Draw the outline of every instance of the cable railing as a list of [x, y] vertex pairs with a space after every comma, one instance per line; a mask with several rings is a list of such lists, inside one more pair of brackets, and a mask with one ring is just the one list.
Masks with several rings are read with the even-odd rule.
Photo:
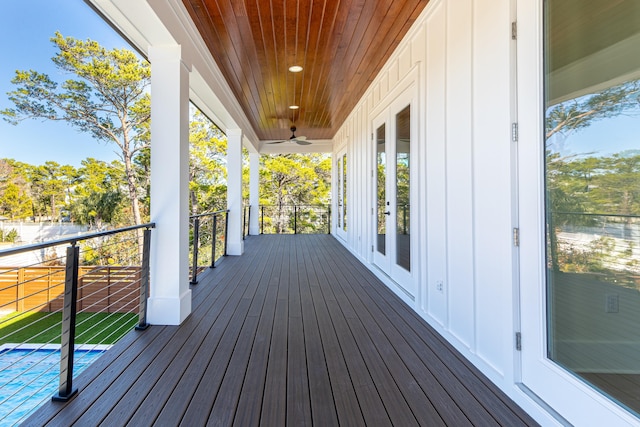
[[260, 205], [259, 213], [260, 231], [261, 234], [330, 234], [331, 228], [331, 207], [329, 203], [326, 205]]
[[[68, 401], [78, 392], [72, 381], [78, 373], [132, 329], [145, 329], [148, 325], [146, 318], [146, 307], [149, 285], [149, 256], [153, 223], [140, 225], [7, 249], [0, 251], [0, 386], [4, 391], [0, 399], [0, 425], [15, 425], [23, 420], [45, 400]], [[31, 254], [34, 260], [19, 266], [4, 264], [19, 254]]]
[[597, 275], [604, 280], [634, 286], [640, 286], [640, 215], [567, 212], [556, 212], [548, 214], [548, 222], [549, 268], [558, 271], [577, 273], [589, 273]]
[[219, 211], [194, 215], [190, 216], [190, 253], [191, 261], [190, 282], [193, 286], [198, 283], [197, 277], [206, 267], [215, 268], [217, 261], [222, 257], [227, 255], [227, 242], [228, 220], [229, 210], [221, 210]]

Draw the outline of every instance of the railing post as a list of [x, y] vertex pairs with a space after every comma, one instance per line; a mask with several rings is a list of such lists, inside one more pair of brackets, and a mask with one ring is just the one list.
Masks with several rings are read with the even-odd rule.
[[134, 328], [137, 330], [144, 330], [150, 326], [147, 322], [147, 303], [150, 275], [150, 255], [151, 233], [151, 228], [146, 228], [143, 232], [143, 247], [141, 271], [141, 283], [139, 309], [139, 324]]
[[297, 234], [297, 205], [294, 205], [294, 234]]
[[193, 257], [192, 274], [192, 278], [190, 282], [193, 285], [198, 284], [197, 277], [198, 258], [199, 240], [199, 229], [200, 219], [195, 217], [194, 221], [193, 242]]
[[249, 205], [248, 208], [248, 213], [247, 230], [247, 236], [250, 236], [251, 218], [251, 205]]
[[65, 272], [65, 284], [60, 355], [60, 369], [59, 388], [58, 393], [52, 397], [52, 401], [68, 401], [76, 394], [78, 390], [73, 388], [74, 345], [75, 339], [77, 292], [79, 257], [79, 248], [74, 242], [67, 249]]
[[224, 254], [222, 255], [227, 256], [227, 252], [228, 232], [228, 224], [229, 210], [226, 211], [225, 220], [225, 233]]
[[216, 252], [217, 230], [217, 214], [214, 214], [213, 217], [212, 238], [212, 246], [211, 263], [210, 267], [215, 269], [215, 263], [216, 257], [215, 259]]
[[331, 234], [331, 204], [328, 204], [327, 207], [327, 213], [328, 211], [327, 217], [328, 229], [327, 234]]
[[264, 234], [264, 205], [262, 205], [261, 208], [261, 230], [260, 234]]

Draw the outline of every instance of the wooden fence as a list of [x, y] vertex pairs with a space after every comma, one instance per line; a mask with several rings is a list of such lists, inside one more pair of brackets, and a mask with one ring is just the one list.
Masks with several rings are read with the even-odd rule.
[[[32, 267], [0, 267], [0, 311], [4, 312], [13, 311], [22, 312], [30, 310], [49, 312], [61, 311], [63, 304], [63, 300], [65, 273], [65, 266], [34, 266]], [[136, 312], [139, 304], [141, 271], [139, 266], [85, 266], [79, 268], [78, 295], [77, 311], [115, 313]]]

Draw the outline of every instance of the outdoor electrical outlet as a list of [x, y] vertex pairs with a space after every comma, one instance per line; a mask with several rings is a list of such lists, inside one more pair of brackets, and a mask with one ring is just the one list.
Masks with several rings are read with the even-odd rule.
[[606, 307], [605, 309], [606, 313], [618, 313], [619, 311], [619, 298], [618, 294], [607, 294], [606, 297]]
[[436, 289], [441, 292], [443, 292], [444, 284], [443, 286], [443, 281], [437, 281], [436, 284]]

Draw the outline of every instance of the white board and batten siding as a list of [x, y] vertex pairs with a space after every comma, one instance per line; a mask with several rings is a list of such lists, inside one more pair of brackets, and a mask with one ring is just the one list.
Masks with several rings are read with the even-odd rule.
[[375, 209], [373, 120], [407, 90], [417, 91], [412, 119], [417, 119], [416, 134], [412, 134], [411, 187], [412, 272], [415, 282], [415, 294], [409, 298], [388, 278], [385, 282], [493, 381], [536, 419], [546, 425], [557, 422], [518, 387], [519, 369], [514, 334], [518, 328], [517, 250], [513, 244], [513, 229], [516, 225], [516, 174], [512, 125], [515, 120], [514, 42], [511, 37], [511, 24], [515, 17], [515, 0], [432, 0], [409, 32], [335, 137], [334, 154], [346, 149], [348, 161], [348, 231], [345, 245], [384, 280], [384, 276], [373, 264], [372, 248], [375, 230]]

